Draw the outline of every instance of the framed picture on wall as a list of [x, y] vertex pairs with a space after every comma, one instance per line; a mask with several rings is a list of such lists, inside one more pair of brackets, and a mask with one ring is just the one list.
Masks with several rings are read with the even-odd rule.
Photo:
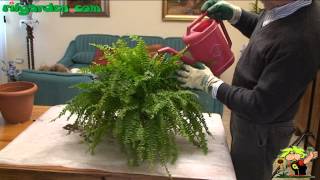
[[110, 16], [109, 5], [109, 0], [60, 0], [60, 5], [62, 10], [60, 12], [60, 16], [63, 17], [108, 17]]
[[201, 7], [206, 0], [163, 0], [163, 5], [162, 16], [164, 21], [191, 21], [201, 14]]

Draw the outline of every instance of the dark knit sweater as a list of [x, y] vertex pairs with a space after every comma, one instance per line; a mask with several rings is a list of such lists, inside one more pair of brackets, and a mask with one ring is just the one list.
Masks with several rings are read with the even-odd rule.
[[232, 86], [224, 83], [219, 87], [216, 98], [229, 107], [236, 116], [240, 118], [254, 123], [265, 124], [291, 121], [296, 113], [300, 99], [304, 92], [308, 84], [314, 77], [319, 66], [320, 56], [320, 8], [318, 0], [314, 0], [311, 6], [304, 7], [293, 14], [262, 27], [264, 13], [259, 17], [244, 11], [243, 12], [239, 21], [235, 26], [246, 36], [250, 38], [248, 45], [239, 60], [235, 70]]

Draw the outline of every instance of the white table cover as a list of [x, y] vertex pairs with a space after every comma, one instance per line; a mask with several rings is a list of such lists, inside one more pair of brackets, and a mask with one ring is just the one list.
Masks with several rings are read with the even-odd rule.
[[[153, 175], [167, 176], [165, 169], [159, 165], [151, 169], [145, 166], [135, 167], [128, 167], [125, 155], [119, 151], [119, 147], [113, 143], [106, 141], [97, 146], [94, 156], [88, 152], [88, 147], [77, 134], [73, 134], [67, 135], [67, 131], [61, 128], [71, 122], [73, 118], [69, 121], [66, 121], [66, 115], [52, 122], [51, 120], [57, 116], [64, 106], [61, 105], [52, 107], [37, 120], [2, 150], [0, 152], [0, 164], [43, 166], [61, 166], [70, 168], [102, 170], [109, 172], [129, 173]], [[231, 159], [226, 141], [226, 137], [220, 115], [212, 113], [210, 118], [208, 114], [204, 114], [208, 126], [214, 137], [208, 137], [208, 145], [209, 151], [207, 155], [203, 155], [202, 151], [189, 144], [186, 140], [179, 138], [178, 142], [181, 150], [178, 159], [174, 165], [169, 164], [168, 168], [173, 177], [180, 177], [208, 179], [223, 180], [231, 180], [236, 179]]]

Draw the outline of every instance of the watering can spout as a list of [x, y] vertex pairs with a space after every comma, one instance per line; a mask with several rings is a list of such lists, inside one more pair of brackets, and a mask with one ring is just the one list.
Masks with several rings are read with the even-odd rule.
[[186, 63], [191, 65], [195, 63], [196, 62], [192, 59], [184, 55], [183, 55], [186, 50], [187, 50], [188, 46], [187, 47], [180, 51], [178, 51], [170, 47], [165, 47], [158, 50], [158, 53], [164, 54], [162, 53], [167, 53], [171, 55], [179, 55], [181, 56], [181, 60]]

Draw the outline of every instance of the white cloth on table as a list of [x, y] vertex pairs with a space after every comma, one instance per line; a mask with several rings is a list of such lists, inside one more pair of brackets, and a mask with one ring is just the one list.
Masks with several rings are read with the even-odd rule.
[[[0, 164], [43, 166], [61, 166], [70, 168], [89, 169], [101, 170], [109, 172], [142, 174], [167, 176], [165, 169], [159, 165], [152, 169], [148, 168], [143, 165], [139, 167], [128, 167], [126, 157], [119, 149], [115, 142], [106, 141], [97, 146], [94, 156], [88, 152], [88, 147], [76, 133], [68, 135], [66, 130], [61, 128], [74, 120], [74, 117], [68, 122], [64, 116], [52, 122], [51, 120], [57, 117], [64, 105], [52, 107], [37, 120], [2, 150], [0, 152]], [[207, 124], [214, 138], [208, 136], [208, 146], [209, 150], [207, 155], [204, 155], [201, 150], [196, 148], [185, 140], [181, 138], [177, 138], [179, 143], [180, 151], [179, 157], [174, 165], [168, 165], [168, 168], [173, 177], [178, 177], [199, 178], [221, 180], [231, 180], [236, 179], [226, 140], [225, 134], [220, 115], [212, 113], [210, 118], [208, 114], [204, 114]]]

